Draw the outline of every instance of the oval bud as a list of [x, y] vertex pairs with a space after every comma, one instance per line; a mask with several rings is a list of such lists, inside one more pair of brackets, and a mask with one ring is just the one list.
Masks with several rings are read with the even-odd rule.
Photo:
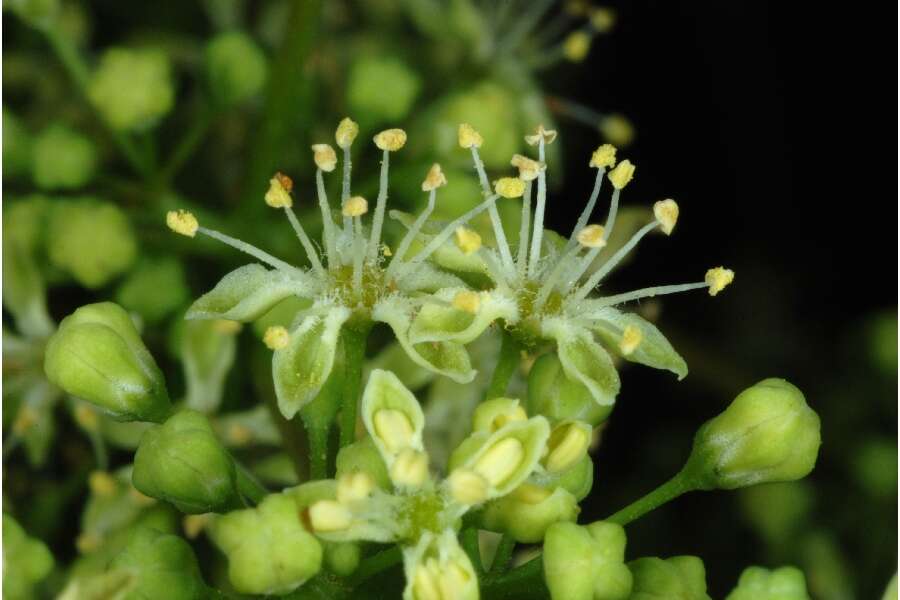
[[804, 575], [800, 570], [794, 567], [787, 566], [769, 571], [763, 567], [754, 566], [746, 568], [742, 573], [737, 585], [724, 600], [810, 600]]
[[602, 406], [597, 404], [586, 386], [566, 376], [556, 353], [549, 353], [539, 357], [529, 372], [526, 408], [530, 414], [542, 414], [553, 422], [570, 419], [583, 421], [595, 426], [606, 420], [612, 410], [612, 405]]
[[552, 600], [624, 600], [631, 597], [632, 575], [624, 561], [626, 538], [623, 528], [618, 525], [601, 521], [585, 526], [579, 526], [574, 523], [562, 522], [551, 525], [545, 533], [543, 560], [545, 578]]
[[783, 379], [766, 379], [739, 394], [725, 411], [701, 426], [695, 437], [693, 449], [683, 473], [701, 489], [733, 489], [766, 482], [791, 481], [804, 477], [814, 468], [821, 440], [819, 416], [807, 405], [802, 391]]
[[643, 558], [627, 563], [633, 577], [633, 587], [631, 600], [649, 600], [659, 598], [677, 598], [685, 600], [711, 600], [706, 591], [705, 569], [701, 560], [693, 556], [678, 556], [667, 559], [653, 557]]
[[83, 306], [62, 321], [58, 330], [48, 342], [44, 367], [48, 379], [68, 393], [96, 404], [118, 420], [131, 421], [135, 420], [161, 422], [172, 411], [162, 373], [142, 341], [128, 314], [118, 305], [107, 302]]
[[508, 534], [520, 543], [538, 543], [543, 539], [547, 530], [552, 524], [562, 521], [575, 521], [579, 512], [579, 508], [575, 497], [562, 487], [550, 489], [530, 483], [524, 483], [507, 495], [493, 501], [486, 505], [481, 515], [480, 522], [483, 528]]
[[252, 97], [261, 91], [267, 75], [267, 64], [265, 55], [250, 37], [237, 31], [219, 34], [208, 43], [205, 50], [205, 68], [207, 81], [211, 94], [219, 105], [226, 106], [238, 104]]
[[108, 124], [115, 129], [128, 130], [145, 130], [152, 127], [174, 106], [175, 91], [172, 79], [170, 61], [164, 52], [154, 49], [111, 48], [104, 53], [97, 68], [91, 76], [88, 86], [89, 98]]
[[135, 455], [132, 479], [134, 486], [141, 492], [149, 496], [170, 502], [184, 513], [197, 514], [208, 512], [221, 512], [238, 505], [240, 498], [237, 490], [235, 465], [231, 457], [216, 437], [206, 417], [196, 411], [183, 411], [174, 415], [163, 424], [146, 432]]

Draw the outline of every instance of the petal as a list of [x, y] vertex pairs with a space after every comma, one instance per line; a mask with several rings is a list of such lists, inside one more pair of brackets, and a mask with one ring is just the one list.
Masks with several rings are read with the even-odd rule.
[[438, 302], [425, 304], [414, 318], [409, 333], [410, 342], [414, 343], [451, 341], [463, 344], [470, 343], [480, 336], [484, 330], [496, 320], [501, 318], [508, 321], [518, 321], [518, 307], [514, 299], [498, 291], [478, 293], [479, 305], [475, 314], [453, 307], [452, 300], [465, 288], [446, 288], [433, 295]]
[[435, 598], [452, 598], [456, 600], [477, 600], [479, 596], [478, 579], [468, 555], [460, 546], [455, 531], [449, 528], [437, 535], [428, 530], [421, 536], [415, 546], [408, 546], [403, 549], [404, 569], [406, 584], [402, 600], [429, 600]]
[[558, 348], [558, 355], [564, 371], [567, 376], [580, 382], [588, 388], [597, 403], [604, 406], [613, 404], [620, 388], [620, 382], [618, 374], [609, 355], [600, 345], [595, 342], [590, 332], [562, 318], [551, 318], [542, 323], [542, 329], [545, 336], [556, 339]]
[[477, 372], [472, 369], [468, 353], [463, 345], [455, 342], [430, 342], [415, 344], [410, 341], [408, 334], [411, 323], [411, 306], [399, 297], [393, 296], [381, 301], [374, 307], [372, 315], [374, 320], [386, 323], [391, 327], [397, 340], [411, 359], [419, 365], [436, 373], [446, 376], [459, 383], [470, 383], [474, 378]]
[[[627, 360], [655, 368], [669, 370], [681, 380], [688, 374], [688, 368], [686, 363], [656, 326], [634, 313], [623, 313], [607, 305], [591, 314], [591, 329], [609, 348]], [[641, 341], [634, 351], [628, 354], [620, 353], [619, 346], [623, 332], [628, 325], [636, 328], [641, 334]]]
[[436, 268], [429, 264], [424, 262], [416, 267], [411, 272], [400, 279], [398, 283], [398, 288], [407, 293], [416, 292], [422, 292], [431, 293], [447, 287], [460, 287], [464, 285], [463, 281], [454, 275]]
[[[431, 255], [430, 260], [441, 267], [454, 272], [473, 273], [490, 275], [485, 263], [478, 253], [466, 254], [458, 247], [452, 237], [443, 244]], [[422, 228], [406, 257], [411, 258], [419, 250], [430, 242], [449, 222], [429, 220]], [[409, 230], [415, 220], [415, 216], [401, 211], [393, 210], [389, 214], [392, 219], [396, 220]]]
[[387, 466], [389, 471], [398, 454], [403, 450], [409, 448], [423, 452], [422, 432], [425, 424], [424, 415], [417, 399], [402, 383], [397, 376], [390, 372], [376, 369], [371, 374], [364, 391], [361, 406], [361, 413], [364, 424]]
[[310, 275], [301, 272], [289, 273], [277, 270], [269, 270], [258, 264], [250, 264], [239, 268], [226, 275], [212, 290], [195, 301], [188, 311], [186, 319], [225, 319], [246, 322], [259, 318], [280, 301], [292, 295], [308, 297], [316, 293], [319, 286], [317, 281]]
[[273, 356], [273, 375], [279, 408], [285, 418], [290, 419], [302, 408], [316, 397], [332, 370], [341, 327], [350, 316], [351, 311], [344, 306], [336, 306], [323, 316], [317, 315], [308, 316], [292, 334], [287, 347], [276, 351]]

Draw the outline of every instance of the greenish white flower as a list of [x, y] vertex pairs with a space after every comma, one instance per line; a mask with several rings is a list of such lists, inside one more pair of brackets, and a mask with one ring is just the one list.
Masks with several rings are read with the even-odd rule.
[[173, 107], [175, 94], [169, 59], [164, 52], [155, 49], [119, 48], [110, 48], [103, 53], [98, 66], [92, 74], [88, 86], [88, 96], [107, 122], [115, 129], [140, 131], [152, 128]]
[[31, 170], [32, 178], [36, 186], [44, 190], [70, 190], [79, 188], [90, 182], [94, 175], [97, 165], [97, 151], [92, 141], [87, 137], [60, 123], [56, 123], [45, 128], [35, 137], [31, 146]]
[[[623, 528], [616, 524], [600, 521], [584, 526], [579, 526], [574, 523], [562, 522], [550, 526], [544, 538], [543, 553], [544, 577], [553, 600], [625, 600], [632, 597], [632, 575], [624, 560], [626, 537]], [[669, 598], [674, 596], [659, 596]]]
[[705, 568], [701, 559], [693, 556], [677, 556], [666, 559], [651, 557], [638, 559], [627, 563], [633, 577], [632, 593], [628, 600], [657, 600], [661, 598], [677, 598], [681, 600], [712, 600], [707, 593]]
[[787, 566], [772, 570], [768, 570], [761, 567], [754, 566], [746, 569], [742, 572], [737, 585], [728, 595], [725, 600], [810, 600], [804, 575], [799, 569]]

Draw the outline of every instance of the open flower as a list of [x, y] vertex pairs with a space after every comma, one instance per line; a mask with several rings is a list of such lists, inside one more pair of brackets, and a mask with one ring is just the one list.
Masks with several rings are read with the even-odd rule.
[[482, 203], [445, 227], [422, 249], [411, 255], [410, 247], [435, 207], [437, 190], [447, 183], [439, 164], [432, 166], [421, 186], [428, 195], [427, 205], [393, 253], [381, 240], [386, 208], [390, 154], [403, 148], [407, 135], [402, 129], [389, 129], [374, 135], [374, 143], [382, 152], [379, 190], [369, 228], [363, 225], [363, 216], [370, 212], [370, 204], [364, 197], [352, 195], [350, 150], [359, 128], [351, 119], [344, 119], [337, 128], [335, 139], [343, 154], [341, 216], [336, 223], [325, 189], [324, 174], [337, 168], [337, 154], [329, 144], [313, 144], [318, 200], [323, 220], [322, 255], [293, 212], [292, 180], [279, 172], [272, 179], [264, 200], [270, 206], [284, 211], [307, 255], [311, 267], [305, 269], [287, 263], [251, 245], [201, 225], [189, 211], [173, 211], [167, 214], [167, 225], [176, 232], [193, 238], [198, 233], [217, 239], [259, 260], [227, 274], [211, 291], [196, 301], [187, 313], [188, 319], [225, 319], [244, 322], [257, 319], [282, 300], [294, 296], [310, 300], [311, 307], [297, 315], [290, 331], [278, 329], [266, 336], [266, 342], [275, 352], [272, 365], [280, 410], [289, 419], [316, 396], [331, 372], [341, 332], [350, 329], [366, 334], [374, 322], [388, 323], [411, 360], [424, 367], [465, 384], [475, 376], [462, 340], [415, 343], [407, 334], [413, 316], [429, 294], [445, 288], [462, 289], [464, 285], [460, 278], [432, 266], [427, 260], [461, 227], [484, 210], [495, 210], [496, 194], [489, 195]]
[[373, 370], [363, 395], [362, 414], [365, 427], [387, 468], [393, 491], [383, 491], [366, 471], [346, 472], [337, 481], [336, 499], [316, 501], [308, 510], [308, 520], [314, 532], [323, 539], [333, 541], [354, 541], [397, 542], [402, 546], [406, 579], [405, 600], [424, 600], [434, 598], [457, 598], [469, 600], [478, 598], [478, 580], [469, 558], [459, 545], [457, 535], [463, 515], [491, 500], [502, 498], [517, 488], [538, 469], [550, 437], [550, 426], [544, 417], [525, 418], [524, 411], [516, 418], [491, 420], [499, 426], [489, 430], [478, 430], [460, 446], [465, 455], [442, 481], [434, 480], [429, 469], [429, 459], [422, 442], [424, 415], [417, 400], [391, 372]]
[[[492, 289], [479, 292], [479, 302], [468, 310], [446, 300], [463, 290], [444, 289], [420, 310], [410, 332], [410, 342], [468, 342], [495, 319], [502, 319], [511, 333], [528, 346], [547, 341], [555, 343], [565, 376], [587, 388], [596, 403], [604, 407], [613, 404], [621, 383], [610, 353], [655, 368], [670, 370], [682, 379], [687, 373], [687, 365], [655, 326], [634, 313], [621, 312], [618, 306], [645, 298], [703, 288], [714, 296], [732, 281], [735, 273], [722, 267], [708, 270], [702, 282], [673, 285], [655, 286], [615, 295], [590, 295], [646, 234], [657, 231], [670, 236], [680, 213], [676, 201], [668, 199], [654, 203], [653, 218], [594, 270], [594, 263], [603, 253], [615, 225], [621, 193], [634, 176], [635, 166], [627, 159], [616, 164], [616, 149], [608, 144], [600, 146], [592, 155], [589, 165], [597, 170], [593, 191], [568, 240], [544, 230], [547, 195], [545, 147], [556, 139], [556, 132], [540, 128], [525, 140], [538, 149], [536, 159], [515, 155], [510, 163], [519, 169], [519, 178], [503, 177], [496, 182], [493, 193], [474, 139], [484, 142], [467, 124], [460, 128], [460, 146], [470, 149], [485, 197], [523, 198], [521, 226], [517, 249], [508, 242], [495, 204], [488, 207], [496, 243], [494, 248], [483, 246], [465, 233], [457, 237], [457, 248], [446, 247], [434, 257], [437, 263], [456, 272], [479, 272], [490, 278]], [[608, 217], [603, 225], [589, 224], [605, 177], [614, 187]], [[532, 215], [531, 199], [536, 181], [536, 201]]]

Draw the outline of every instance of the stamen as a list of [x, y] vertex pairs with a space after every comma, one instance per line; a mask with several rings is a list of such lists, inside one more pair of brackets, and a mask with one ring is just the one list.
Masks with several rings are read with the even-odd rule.
[[573, 229], [566, 247], [567, 250], [572, 247], [577, 243], [576, 237], [581, 230], [586, 226], [596, 204], [599, 194], [606, 169], [602, 165], [598, 169], [595, 179], [594, 186], [587, 204], [578, 219]]
[[[538, 179], [538, 189], [529, 261], [527, 273], [529, 278], [534, 278], [538, 266], [538, 262], [540, 258], [546, 197], [546, 172], [540, 172]], [[545, 162], [545, 135], [543, 135], [543, 126], [539, 126], [538, 133], [534, 136], [526, 136], [526, 141], [531, 144], [533, 139], [537, 138], [539, 158], [539, 162]], [[555, 140], [555, 131], [552, 136]]]
[[320, 275], [324, 275], [325, 271], [320, 260], [316, 249], [297, 218], [295, 213], [291, 207], [285, 205], [284, 209], [286, 214], [300, 241], [303, 246], [312, 266]]
[[709, 288], [709, 292], [710, 296], [715, 296], [720, 292], [728, 285], [733, 282], [735, 275], [733, 270], [722, 267], [719, 267], [708, 270], [705, 276], [705, 281]]
[[[344, 118], [339, 124], [336, 130], [335, 137], [337, 145], [342, 148], [344, 161], [343, 166], [342, 193], [341, 200], [343, 204], [350, 196], [351, 170], [352, 166], [350, 152], [350, 147], [360, 131], [358, 124], [349, 118]], [[346, 233], [349, 237], [351, 225], [351, 219], [345, 215], [343, 226]]]
[[390, 149], [385, 148], [383, 151], [383, 157], [381, 165], [379, 184], [379, 189], [369, 242], [366, 254], [367, 257], [374, 261], [377, 259], [377, 250], [378, 244], [381, 238], [381, 232], [383, 225], [387, 196], [389, 160]]
[[[515, 266], [513, 262], [511, 253], [498, 211], [495, 204], [491, 204], [488, 208], [496, 242], [501, 254], [501, 260], [504, 268], [510, 272], [515, 272]], [[485, 198], [491, 195], [491, 191], [484, 165], [480, 158], [477, 147], [473, 145], [471, 149], [473, 160]], [[511, 196], [506, 194], [515, 192], [511, 186], [504, 185], [502, 189], [498, 187], [496, 190], [497, 194], [507, 197], [515, 197], [521, 194], [521, 189], [517, 195]], [[500, 181], [502, 181], [513, 178], [505, 178]]]
[[327, 172], [331, 172], [336, 168], [337, 158], [334, 149], [328, 144], [313, 144], [311, 148], [314, 154], [314, 161], [317, 167], [323, 171]]
[[335, 268], [337, 255], [335, 244], [335, 224], [333, 219], [324, 184], [323, 171], [320, 167], [316, 173], [317, 194], [322, 215], [323, 223], [323, 234], [329, 268]]
[[579, 301], [586, 297], [597, 284], [636, 246], [645, 235], [660, 225], [658, 221], [654, 221], [646, 225], [633, 235], [631, 239], [624, 245], [593, 274], [572, 297], [572, 301]]
[[612, 306], [628, 302], [657, 296], [683, 292], [697, 289], [706, 288], [709, 284], [705, 282], [692, 283], [650, 287], [616, 295], [598, 298], [602, 306]]
[[664, 234], [670, 235], [676, 224], [679, 214], [679, 208], [676, 202], [671, 199], [666, 199], [655, 203], [653, 207], [654, 215], [659, 223]]
[[472, 314], [477, 314], [481, 303], [480, 295], [477, 292], [465, 290], [456, 294], [452, 301], [452, 306], [457, 309]]
[[[580, 249], [579, 247], [573, 247], [561, 255], [553, 269], [542, 285], [534, 303], [534, 311], [537, 312], [542, 308], [556, 284], [560, 276], [569, 265], [571, 259], [577, 254]], [[599, 251], [599, 247], [594, 249]]]
[[199, 227], [198, 221], [192, 213], [182, 209], [175, 211], [169, 211], [166, 216], [166, 222], [168, 227], [175, 232], [188, 237], [195, 237], [197, 231]]
[[530, 219], [531, 197], [532, 185], [530, 181], [525, 183], [525, 192], [523, 197], [520, 230], [518, 245], [517, 268], [517, 273], [520, 278], [524, 277], [527, 264], [528, 243], [530, 226]]
[[434, 209], [436, 197], [436, 190], [432, 189], [429, 193], [428, 204], [421, 214], [417, 218], [401, 241], [385, 273], [385, 278], [389, 281], [397, 269], [403, 264], [404, 258], [410, 246], [426, 221]]
[[297, 271], [298, 269], [292, 265], [273, 256], [259, 249], [252, 245], [217, 231], [200, 226], [195, 231], [202, 233], [238, 250], [244, 252], [277, 269], [287, 271]]

